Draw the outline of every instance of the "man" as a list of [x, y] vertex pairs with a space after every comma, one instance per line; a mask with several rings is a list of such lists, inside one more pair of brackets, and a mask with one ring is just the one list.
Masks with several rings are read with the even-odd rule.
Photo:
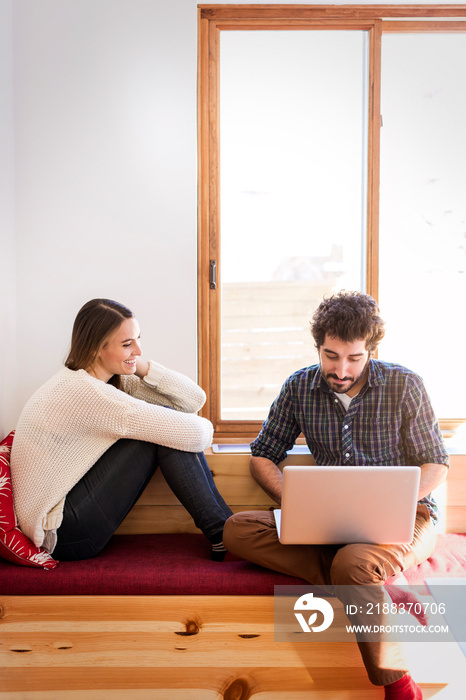
[[[438, 424], [421, 379], [407, 368], [373, 359], [373, 354], [384, 335], [384, 325], [375, 300], [367, 294], [356, 292], [342, 292], [322, 302], [314, 315], [311, 328], [319, 356], [319, 364], [299, 370], [287, 379], [272, 407], [259, 435], [251, 444], [250, 470], [255, 480], [277, 503], [281, 503], [282, 475], [278, 465], [302, 432], [317, 465], [415, 465], [421, 467], [421, 475], [414, 538], [410, 545], [381, 546], [372, 544], [328, 545], [283, 545], [279, 542], [272, 512], [240, 512], [228, 519], [224, 532], [224, 545], [233, 553], [268, 568], [305, 579], [315, 585], [339, 586], [337, 590], [348, 590], [356, 584], [380, 591], [380, 601], [386, 600], [383, 585], [388, 578], [422, 562], [432, 554], [435, 542], [434, 527], [437, 508], [430, 492], [445, 480], [449, 462]], [[371, 683], [385, 687], [385, 700], [421, 700], [422, 691], [408, 674], [398, 643], [357, 642]]]

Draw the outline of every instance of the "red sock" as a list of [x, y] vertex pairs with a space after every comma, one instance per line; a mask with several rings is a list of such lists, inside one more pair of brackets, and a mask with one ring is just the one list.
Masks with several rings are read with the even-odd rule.
[[422, 700], [423, 696], [422, 692], [418, 685], [413, 680], [409, 674], [407, 674], [397, 681], [384, 687], [385, 689], [385, 700]]

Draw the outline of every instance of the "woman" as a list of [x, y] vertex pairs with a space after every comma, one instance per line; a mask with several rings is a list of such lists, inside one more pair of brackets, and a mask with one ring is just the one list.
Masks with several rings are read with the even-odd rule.
[[34, 394], [25, 406], [16, 429], [11, 458], [11, 472], [16, 514], [20, 528], [38, 546], [43, 546], [59, 560], [85, 559], [97, 555], [107, 543], [145, 488], [158, 465], [171, 489], [212, 544], [212, 558], [221, 561], [225, 553], [222, 540], [224, 522], [232, 514], [217, 490], [203, 453], [212, 442], [212, 425], [208, 420], [195, 415], [205, 401], [204, 391], [188, 378], [142, 357], [139, 326], [131, 311], [119, 303], [105, 299], [95, 299], [82, 306], [74, 323], [70, 352], [63, 368]]

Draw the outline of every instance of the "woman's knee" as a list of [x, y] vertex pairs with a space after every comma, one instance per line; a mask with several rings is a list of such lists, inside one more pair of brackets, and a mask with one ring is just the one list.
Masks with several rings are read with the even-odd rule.
[[114, 443], [102, 457], [107, 460], [116, 468], [126, 469], [131, 466], [132, 470], [140, 465], [148, 464], [152, 465], [157, 463], [157, 455], [158, 445], [144, 441], [123, 438]]

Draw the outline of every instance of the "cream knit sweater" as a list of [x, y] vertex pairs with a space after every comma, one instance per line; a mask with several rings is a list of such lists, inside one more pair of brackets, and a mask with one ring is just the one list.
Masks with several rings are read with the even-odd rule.
[[11, 456], [11, 471], [15, 510], [20, 529], [39, 547], [44, 543], [45, 531], [56, 530], [62, 522], [65, 497], [70, 490], [109, 447], [121, 438], [137, 439], [191, 452], [202, 451], [211, 444], [213, 429], [209, 421], [194, 414], [202, 407], [206, 397], [203, 390], [185, 376], [151, 361], [148, 373], [143, 381], [134, 375], [122, 377], [123, 391], [89, 375], [85, 370], [74, 371], [64, 367], [34, 394], [24, 408], [17, 425]]

